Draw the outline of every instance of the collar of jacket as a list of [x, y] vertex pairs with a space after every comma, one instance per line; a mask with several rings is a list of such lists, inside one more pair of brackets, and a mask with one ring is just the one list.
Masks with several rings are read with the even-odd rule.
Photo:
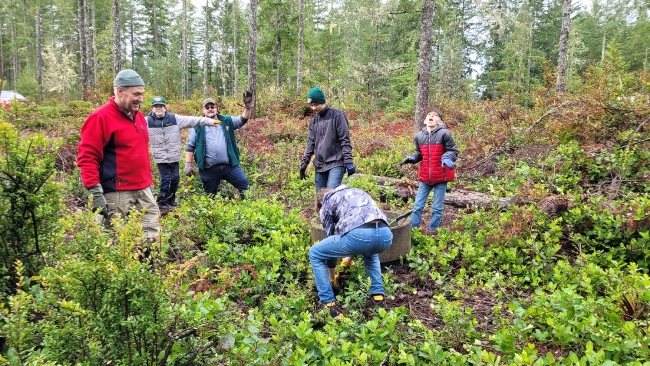
[[[436, 132], [441, 129], [446, 129], [446, 125], [443, 123], [441, 123], [432, 130], [431, 133]], [[426, 126], [425, 125], [422, 129], [423, 132], [429, 133]]]
[[127, 118], [131, 121], [134, 122], [139, 111], [139, 110], [134, 113], [131, 112], [124, 109], [115, 102], [115, 96], [111, 96], [113, 97], [110, 97], [110, 100], [115, 107]]
[[326, 105], [324, 109], [320, 112], [317, 114], [322, 117], [323, 115], [324, 117], [326, 113], [327, 113], [329, 109], [329, 105]]
[[163, 119], [170, 113], [167, 111], [165, 111], [165, 113], [162, 117], [158, 117], [155, 113], [155, 112], [152, 111], [147, 115], [150, 116], [153, 118], [158, 119]]

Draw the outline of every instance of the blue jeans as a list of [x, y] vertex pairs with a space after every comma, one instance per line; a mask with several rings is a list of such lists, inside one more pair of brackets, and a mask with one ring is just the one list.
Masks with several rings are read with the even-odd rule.
[[329, 279], [328, 267], [326, 261], [356, 255], [362, 255], [367, 276], [371, 279], [370, 294], [384, 294], [379, 257], [379, 253], [383, 252], [391, 246], [393, 237], [391, 230], [387, 227], [379, 228], [355, 228], [342, 236], [334, 235], [328, 237], [311, 247], [309, 251], [309, 258], [311, 263], [319, 298], [322, 303], [329, 303], [336, 300]]
[[345, 167], [334, 167], [328, 171], [315, 173], [315, 182], [316, 192], [323, 188], [335, 188], [341, 185], [343, 177], [345, 173]]
[[216, 194], [218, 190], [221, 180], [223, 179], [232, 184], [239, 192], [240, 197], [244, 199], [244, 192], [249, 189], [249, 181], [240, 166], [233, 166], [229, 164], [220, 164], [198, 171], [203, 185], [204, 191], [209, 194]]
[[422, 213], [431, 189], [434, 193], [432, 205], [432, 216], [427, 230], [433, 230], [439, 227], [441, 222], [443, 211], [444, 199], [448, 183], [444, 182], [431, 185], [419, 181], [419, 187], [415, 198], [414, 207], [411, 217], [411, 227], [417, 227], [420, 225]]
[[180, 179], [179, 170], [179, 161], [174, 163], [158, 163], [157, 165], [160, 175], [160, 192], [157, 198], [157, 202], [159, 206], [169, 206], [174, 205]]

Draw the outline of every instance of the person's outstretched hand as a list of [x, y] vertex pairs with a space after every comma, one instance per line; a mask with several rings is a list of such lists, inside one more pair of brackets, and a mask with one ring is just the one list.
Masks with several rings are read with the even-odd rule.
[[253, 94], [251, 91], [247, 91], [243, 93], [243, 98], [244, 108], [247, 109], [251, 109], [254, 107], [253, 102]]
[[415, 162], [415, 160], [411, 157], [410, 156], [402, 160], [399, 164], [399, 166], [401, 166], [405, 164], [414, 164]]

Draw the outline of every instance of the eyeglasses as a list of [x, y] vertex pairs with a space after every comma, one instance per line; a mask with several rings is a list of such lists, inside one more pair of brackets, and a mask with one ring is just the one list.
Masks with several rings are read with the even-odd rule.
[[216, 109], [216, 106], [212, 105], [213, 106], [207, 105], [202, 108], [210, 110], [212, 109]]

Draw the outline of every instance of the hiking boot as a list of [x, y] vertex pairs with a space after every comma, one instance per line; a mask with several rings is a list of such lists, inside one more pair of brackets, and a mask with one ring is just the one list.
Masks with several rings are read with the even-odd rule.
[[335, 301], [334, 302], [326, 303], [325, 306], [328, 310], [331, 317], [336, 320], [340, 320], [344, 317], [346, 313], [344, 309], [341, 307], [339, 302]]
[[366, 307], [369, 308], [379, 307], [385, 309], [386, 305], [385, 296], [381, 294], [374, 294], [369, 297], [369, 298], [366, 303]]

